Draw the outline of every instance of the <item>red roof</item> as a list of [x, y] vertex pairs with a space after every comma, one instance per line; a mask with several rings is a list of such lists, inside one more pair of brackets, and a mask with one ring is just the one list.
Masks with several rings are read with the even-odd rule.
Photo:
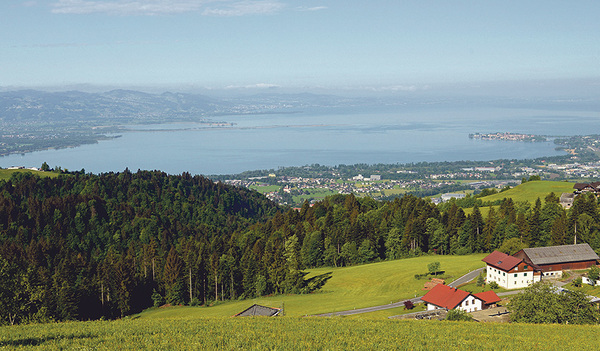
[[490, 290], [490, 291], [483, 292], [474, 294], [473, 295], [481, 300], [486, 304], [492, 304], [501, 301], [501, 300], [497, 295], [495, 292]]
[[468, 292], [458, 289], [441, 284], [439, 284], [434, 287], [426, 294], [420, 299], [423, 301], [444, 308], [449, 309], [453, 309], [461, 303], [466, 297], [470, 295]]
[[523, 261], [522, 260], [513, 256], [508, 255], [499, 251], [495, 251], [490, 254], [481, 260], [484, 262], [495, 267], [505, 271], [509, 271]]

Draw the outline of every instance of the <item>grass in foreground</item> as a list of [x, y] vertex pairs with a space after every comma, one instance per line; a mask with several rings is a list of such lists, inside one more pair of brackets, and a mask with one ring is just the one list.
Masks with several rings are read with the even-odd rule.
[[506, 324], [465, 322], [354, 319], [344, 318], [247, 317], [243, 318], [204, 318], [192, 320], [132, 320], [82, 322], [47, 324], [4, 327], [0, 328], [0, 349], [13, 350], [17, 349], [58, 350], [62, 349], [129, 350], [155, 349], [164, 350], [242, 349], [247, 350], [386, 350], [394, 349], [413, 350], [448, 350], [596, 350], [599, 326]]
[[427, 279], [414, 279], [415, 274], [426, 273], [428, 264], [435, 261], [440, 262], [442, 270], [446, 271], [444, 276], [449, 282], [473, 270], [483, 266], [481, 260], [486, 254], [474, 254], [463, 256], [426, 256], [340, 268], [320, 268], [311, 270], [309, 274], [314, 275], [332, 271], [332, 277], [319, 292], [306, 295], [281, 295], [238, 301], [225, 302], [212, 307], [178, 307], [154, 309], [140, 314], [140, 318], [196, 318], [210, 316], [231, 316], [245, 309], [255, 303], [272, 307], [284, 307], [286, 316], [300, 316], [341, 311], [373, 306], [382, 305], [405, 300], [412, 297], [424, 295], [425, 291], [421, 290]]

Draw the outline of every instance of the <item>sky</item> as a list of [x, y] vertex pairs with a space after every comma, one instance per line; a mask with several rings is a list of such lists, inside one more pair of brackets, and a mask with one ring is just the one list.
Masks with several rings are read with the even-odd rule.
[[27, 87], [83, 84], [117, 86], [139, 85], [156, 86], [182, 85], [221, 88], [332, 87], [362, 87], [385, 90], [408, 91], [438, 83], [580, 79], [599, 79], [600, 72], [600, 1], [508, 0], [501, 1], [425, 0], [368, 0], [82, 0], [1, 0], [0, 5], [0, 87]]

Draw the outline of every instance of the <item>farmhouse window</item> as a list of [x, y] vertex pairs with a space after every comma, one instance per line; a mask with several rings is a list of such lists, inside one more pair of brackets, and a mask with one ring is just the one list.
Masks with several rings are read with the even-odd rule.
[[517, 277], [519, 275], [515, 274], [514, 273], [514, 277]]
[[524, 273], [524, 276], [527, 276], [527, 273]]
[[503, 274], [504, 277], [506, 275], [504, 271]]

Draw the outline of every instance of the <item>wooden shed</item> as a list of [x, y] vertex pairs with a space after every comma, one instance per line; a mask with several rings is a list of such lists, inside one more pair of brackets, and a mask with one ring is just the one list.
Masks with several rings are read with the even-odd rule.
[[254, 304], [247, 309], [233, 316], [235, 317], [256, 316], [264, 316], [268, 317], [277, 316], [281, 312], [281, 308], [275, 308]]

